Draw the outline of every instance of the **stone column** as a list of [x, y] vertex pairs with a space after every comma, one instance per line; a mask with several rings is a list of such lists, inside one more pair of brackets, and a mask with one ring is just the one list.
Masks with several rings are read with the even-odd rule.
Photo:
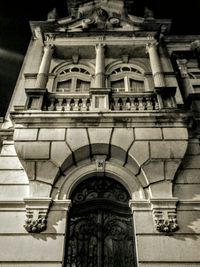
[[187, 64], [187, 60], [185, 59], [178, 59], [177, 62], [178, 68], [179, 68], [182, 80], [182, 82], [184, 90], [185, 97], [187, 97], [192, 93], [194, 92], [193, 87], [192, 87], [188, 73]]
[[194, 51], [198, 61], [198, 66], [200, 69], [200, 41], [198, 40], [195, 41], [191, 43], [191, 49]]
[[157, 46], [158, 44], [155, 40], [154, 42], [148, 43], [147, 46], [147, 52], [149, 53], [150, 63], [154, 80], [154, 83], [156, 88], [160, 87], [164, 87], [166, 86], [164, 76], [162, 69], [160, 60], [159, 56], [157, 52]]
[[97, 44], [96, 47], [96, 61], [95, 78], [95, 88], [104, 88], [105, 86], [105, 60], [104, 55], [105, 45], [103, 44]]
[[46, 45], [44, 48], [44, 52], [42, 60], [40, 66], [36, 81], [35, 87], [41, 89], [45, 89], [48, 79], [49, 72], [51, 60], [54, 48], [54, 46], [52, 45]]

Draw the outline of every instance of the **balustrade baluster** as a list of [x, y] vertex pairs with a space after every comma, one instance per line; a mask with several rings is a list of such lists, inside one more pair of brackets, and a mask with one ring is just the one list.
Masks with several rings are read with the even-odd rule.
[[49, 99], [50, 105], [48, 107], [48, 111], [54, 111], [55, 105], [54, 106], [55, 102], [55, 98], [51, 98]]
[[145, 110], [145, 106], [143, 101], [143, 97], [138, 97], [139, 104], [138, 107], [139, 110]]
[[57, 101], [58, 101], [55, 106], [56, 111], [62, 111], [63, 107], [62, 105], [63, 103], [63, 98], [58, 98]]

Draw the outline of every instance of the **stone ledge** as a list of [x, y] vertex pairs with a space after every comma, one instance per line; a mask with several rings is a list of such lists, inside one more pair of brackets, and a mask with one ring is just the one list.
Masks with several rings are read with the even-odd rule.
[[125, 111], [117, 112], [119, 111], [101, 112], [63, 112], [55, 111], [51, 112], [43, 111], [34, 111], [12, 112], [10, 114], [12, 119], [15, 123], [17, 129], [19, 124], [25, 124], [32, 127], [42, 127], [46, 128], [59, 127], [77, 127], [75, 128], [84, 127], [93, 127], [97, 128], [102, 127], [120, 127], [155, 127], [155, 125], [159, 127], [170, 127], [174, 128], [179, 127], [191, 127], [191, 121], [193, 116], [191, 112], [185, 112], [173, 109], [173, 110], [152, 111], [144, 112], [135, 112], [131, 111], [129, 112]]

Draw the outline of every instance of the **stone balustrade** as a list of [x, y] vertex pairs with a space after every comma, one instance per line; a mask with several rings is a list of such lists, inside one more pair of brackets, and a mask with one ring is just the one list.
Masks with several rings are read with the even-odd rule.
[[[152, 93], [143, 93], [115, 93], [110, 96], [109, 101], [109, 109], [113, 111], [145, 111], [158, 110], [159, 106], [156, 95]], [[51, 111], [92, 111], [92, 100], [91, 95], [87, 94], [67, 94], [49, 93], [45, 104], [42, 110]]]
[[115, 93], [117, 94], [113, 94], [110, 100], [110, 109], [113, 110], [124, 110], [139, 111], [143, 111], [158, 110], [159, 108], [159, 106], [156, 95], [151, 93], [139, 93], [141, 94], [135, 93], [127, 93], [129, 94], [123, 93]]
[[51, 111], [88, 111], [90, 110], [91, 102], [90, 95], [88, 94], [53, 94], [53, 93], [48, 95], [46, 103], [44, 106], [44, 110]]

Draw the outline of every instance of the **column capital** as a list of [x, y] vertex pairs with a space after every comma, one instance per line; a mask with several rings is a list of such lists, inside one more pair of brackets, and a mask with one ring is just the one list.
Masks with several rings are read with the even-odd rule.
[[106, 46], [106, 44], [104, 43], [99, 43], [95, 44], [95, 46], [96, 50], [100, 49], [104, 49]]
[[196, 50], [200, 51], [200, 40], [196, 40], [192, 42], [191, 45], [191, 50]]
[[48, 44], [45, 44], [43, 48], [45, 52], [50, 50], [54, 50], [55, 47], [56, 46], [50, 43], [46, 43]]
[[156, 50], [159, 43], [155, 40], [154, 41], [148, 42], [146, 45], [146, 52], [148, 53], [150, 48], [155, 48]]

